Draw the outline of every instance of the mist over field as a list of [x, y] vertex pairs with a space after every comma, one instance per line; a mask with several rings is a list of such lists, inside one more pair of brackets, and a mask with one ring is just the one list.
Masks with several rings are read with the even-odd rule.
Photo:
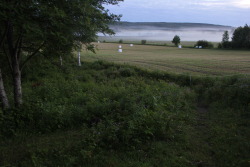
[[137, 23], [124, 22], [109, 26], [116, 32], [115, 36], [107, 37], [113, 39], [121, 39], [140, 40], [142, 39], [160, 41], [171, 41], [175, 35], [179, 35], [182, 41], [192, 41], [205, 40], [215, 42], [221, 41], [224, 31], [229, 31], [230, 39], [232, 35], [234, 28], [229, 26], [225, 26], [209, 24], [191, 23]]

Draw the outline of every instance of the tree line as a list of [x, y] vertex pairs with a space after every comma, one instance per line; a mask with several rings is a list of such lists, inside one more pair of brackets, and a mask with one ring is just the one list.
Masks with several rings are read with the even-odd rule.
[[[227, 31], [224, 32], [221, 43], [219, 43], [218, 48], [222, 48], [241, 49], [250, 49], [250, 27], [247, 25], [243, 26], [245, 27], [239, 27], [235, 29], [232, 38], [232, 39], [230, 42], [229, 32]], [[213, 44], [205, 40], [200, 40], [194, 45], [197, 46], [201, 46], [204, 48], [213, 48]], [[177, 47], [180, 42], [180, 37], [177, 35], [175, 35], [172, 41], [172, 43], [176, 45]]]
[[54, 0], [50, 1], [38, 0], [27, 0], [23, 1], [17, 0], [1, 0], [0, 5], [0, 105], [5, 109], [11, 107], [4, 85], [5, 84], [4, 80], [9, 77], [12, 78], [12, 83], [14, 100], [14, 105], [18, 107], [23, 104], [22, 95], [22, 71], [26, 64], [35, 56], [48, 56], [46, 57], [68, 55], [74, 49], [78, 48], [84, 44], [88, 49], [93, 50], [93, 45], [90, 43], [96, 40], [97, 34], [99, 32], [106, 34], [115, 34], [108, 26], [111, 23], [118, 21], [121, 16], [110, 13], [103, 5], [115, 5], [124, 0]]
[[246, 25], [243, 27], [239, 26], [241, 27], [236, 28], [233, 34], [231, 42], [230, 40], [228, 31], [225, 31], [222, 38], [222, 42], [219, 44], [219, 48], [225, 48], [242, 49], [250, 49], [250, 27], [247, 25]]

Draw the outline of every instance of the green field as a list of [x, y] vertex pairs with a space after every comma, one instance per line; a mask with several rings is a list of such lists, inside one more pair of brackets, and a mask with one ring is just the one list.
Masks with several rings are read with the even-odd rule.
[[83, 51], [81, 55], [82, 55], [82, 60], [87, 61], [105, 60], [110, 62], [126, 64], [134, 65], [148, 69], [153, 70], [166, 71], [172, 73], [183, 73], [195, 75], [199, 75], [220, 76], [240, 74], [249, 75], [250, 73], [250, 51], [242, 50], [229, 50], [209, 49], [205, 49], [185, 48], [179, 49], [175, 47], [158, 46], [146, 45], [135, 45], [131, 47], [127, 44], [122, 44], [123, 53], [118, 53], [118, 46], [121, 44], [113, 43], [95, 43], [97, 50], [96, 55], [88, 51]]

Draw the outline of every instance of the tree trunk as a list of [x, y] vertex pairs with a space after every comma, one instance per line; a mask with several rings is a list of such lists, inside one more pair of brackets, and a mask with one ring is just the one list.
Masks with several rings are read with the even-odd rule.
[[4, 86], [2, 75], [1, 68], [0, 71], [0, 99], [2, 103], [2, 108], [5, 109], [9, 108], [9, 103], [6, 93]]
[[15, 105], [16, 107], [20, 107], [20, 106], [22, 103], [22, 94], [21, 79], [21, 72], [19, 66], [19, 64], [17, 63], [14, 65], [13, 63], [13, 78], [14, 94], [14, 99]]
[[9, 52], [10, 60], [11, 58], [12, 72], [13, 83], [14, 93], [14, 102], [16, 107], [20, 107], [20, 106], [22, 103], [22, 96], [21, 77], [21, 68], [20, 70], [21, 51], [22, 37], [21, 33], [19, 34], [17, 39], [15, 43], [14, 40], [14, 32], [13, 34], [14, 28], [13, 23], [9, 21], [8, 24], [9, 24], [9, 28], [7, 32], [7, 40]]

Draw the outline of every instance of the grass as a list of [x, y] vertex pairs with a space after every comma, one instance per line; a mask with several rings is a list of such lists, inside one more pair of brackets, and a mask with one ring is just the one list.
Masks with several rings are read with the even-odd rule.
[[[0, 109], [0, 167], [7, 167], [13, 166], [24, 167], [58, 166], [67, 167], [75, 166], [94, 167], [160, 167], [164, 166], [179, 167], [246, 167], [250, 165], [249, 149], [250, 105], [250, 80], [246, 77], [193, 77], [190, 85], [189, 76], [150, 71], [129, 66], [100, 61], [94, 62], [83, 62], [81, 67], [76, 66], [76, 60], [65, 60], [64, 65], [60, 67], [58, 59], [41, 59], [37, 58], [23, 70], [23, 86], [25, 106], [5, 116]], [[164, 47], [152, 47], [151, 53], [166, 53], [165, 49], [161, 51], [157, 50]], [[166, 48], [176, 54], [176, 48]], [[197, 109], [198, 104], [205, 105]], [[110, 44], [104, 47], [108, 50], [107, 46], [114, 47]], [[146, 46], [139, 46], [142, 50]], [[93, 61], [89, 54], [89, 61]]]
[[[202, 76], [216, 76], [237, 75], [241, 74], [246, 75], [250, 75], [250, 51], [236, 50], [203, 49], [185, 48], [179, 49], [175, 47], [158, 46], [146, 45], [134, 45], [134, 47], [130, 47], [128, 44], [106, 43], [97, 44], [97, 54], [92, 53], [84, 51], [82, 53], [82, 59], [87, 61], [91, 61], [102, 60], [117, 63], [124, 64], [128, 64], [137, 66], [152, 70], [164, 71], [172, 73], [182, 74], [183, 73]], [[123, 53], [118, 53], [118, 45], [122, 45], [123, 49]]]
[[[97, 39], [101, 42], [106, 41], [104, 42], [113, 43], [117, 43], [120, 41], [118, 40], [123, 40], [123, 43], [128, 44], [141, 44], [141, 40], [143, 40], [143, 38], [139, 39], [138, 38], [133, 40], [132, 41], [130, 37], [125, 37], [124, 39], [121, 37], [100, 37]], [[171, 41], [167, 41], [151, 40], [146, 40], [146, 44], [150, 45], [167, 46], [175, 46]], [[194, 41], [181, 41], [181, 45], [185, 47], [195, 47], [193, 46], [197, 43]], [[215, 45], [213, 46], [217, 46], [218, 44], [218, 42], [211, 42]]]
[[[23, 88], [25, 104], [19, 109], [14, 110], [8, 114], [4, 114], [0, 109], [0, 124], [1, 128], [0, 135], [0, 166], [67, 166], [147, 166], [158, 165], [158, 160], [165, 165], [182, 163], [191, 165], [194, 160], [178, 159], [179, 154], [187, 144], [178, 145], [180, 139], [184, 144], [194, 106], [195, 93], [188, 88], [181, 87], [175, 84], [140, 76], [134, 68], [101, 62], [85, 63], [80, 67], [76, 66], [74, 62], [66, 63], [61, 67], [53, 64], [59, 64], [58, 59], [38, 61], [30, 64], [23, 72]], [[168, 159], [166, 155], [158, 156], [161, 152], [166, 152]], [[190, 153], [186, 153], [184, 157], [190, 157]], [[165, 146], [161, 151], [160, 146]]]

